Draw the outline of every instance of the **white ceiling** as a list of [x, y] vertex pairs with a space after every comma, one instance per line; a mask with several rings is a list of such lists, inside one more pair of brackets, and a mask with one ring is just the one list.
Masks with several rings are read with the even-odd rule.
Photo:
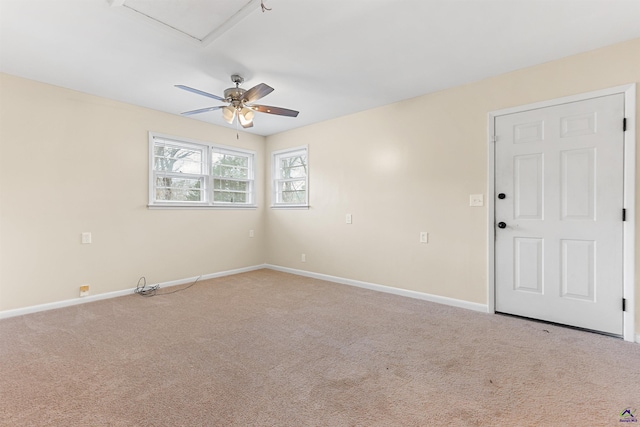
[[[245, 89], [264, 82], [276, 89], [259, 102], [301, 111], [297, 118], [257, 114], [251, 132], [268, 135], [406, 99], [627, 40], [640, 37], [640, 0], [264, 0], [271, 11], [261, 12], [260, 0], [0, 0], [0, 71], [174, 114], [220, 104], [217, 101], [174, 88], [179, 83], [218, 95], [231, 85], [230, 74], [239, 73], [245, 77]], [[164, 19], [197, 32], [195, 39], [132, 11], [127, 4]], [[190, 117], [227, 127], [219, 110]], [[226, 21], [245, 5], [244, 12]]]

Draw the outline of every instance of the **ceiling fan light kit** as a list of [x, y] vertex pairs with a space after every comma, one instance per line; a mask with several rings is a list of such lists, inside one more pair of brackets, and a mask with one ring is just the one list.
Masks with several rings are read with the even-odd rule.
[[236, 110], [231, 106], [227, 106], [222, 109], [222, 111], [224, 120], [228, 122], [230, 124], [232, 124], [235, 116], [235, 112]]
[[231, 79], [235, 86], [224, 91], [224, 97], [217, 96], [197, 89], [182, 85], [174, 85], [178, 88], [223, 102], [229, 103], [226, 105], [215, 106], [184, 112], [180, 114], [185, 115], [193, 115], [220, 109], [222, 110], [223, 119], [232, 125], [237, 115], [238, 121], [243, 128], [249, 128], [253, 126], [253, 119], [256, 111], [258, 112], [291, 117], [297, 117], [298, 111], [277, 107], [253, 104], [254, 102], [271, 93], [274, 89], [263, 82], [247, 90], [238, 86], [244, 82], [244, 78], [237, 74], [232, 74]]
[[253, 118], [255, 114], [253, 111], [246, 107], [243, 107], [239, 112], [238, 117], [242, 126], [245, 126], [253, 124], [252, 123]]

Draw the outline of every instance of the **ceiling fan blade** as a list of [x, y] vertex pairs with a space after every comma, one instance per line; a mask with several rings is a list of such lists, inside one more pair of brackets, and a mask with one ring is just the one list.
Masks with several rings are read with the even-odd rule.
[[190, 115], [202, 113], [211, 111], [219, 109], [224, 108], [224, 106], [213, 106], [215, 107], [211, 107], [194, 110], [189, 111], [180, 113], [183, 115]]
[[174, 86], [183, 90], [198, 94], [204, 96], [215, 99], [221, 101], [226, 101], [224, 98], [196, 89], [187, 86], [181, 85], [176, 85]]
[[246, 91], [243, 97], [244, 102], [251, 103], [271, 93], [274, 89], [266, 84], [261, 83]]
[[288, 109], [279, 107], [268, 106], [264, 105], [252, 105], [247, 107], [259, 112], [272, 114], [285, 116], [292, 117], [297, 117], [299, 113], [298, 111]]

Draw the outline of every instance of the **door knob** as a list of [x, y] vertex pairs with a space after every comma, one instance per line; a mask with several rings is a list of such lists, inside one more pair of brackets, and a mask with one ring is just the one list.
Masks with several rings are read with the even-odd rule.
[[507, 227], [507, 224], [504, 222], [499, 222], [498, 225], [499, 228], [503, 229]]
[[499, 193], [498, 196], [499, 199], [505, 199], [506, 197], [505, 193]]

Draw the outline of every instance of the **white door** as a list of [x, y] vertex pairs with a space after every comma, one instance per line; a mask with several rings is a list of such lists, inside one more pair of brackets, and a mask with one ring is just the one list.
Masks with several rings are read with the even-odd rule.
[[624, 94], [617, 94], [495, 117], [495, 233], [495, 311], [559, 323], [619, 335], [623, 334], [623, 136]]

